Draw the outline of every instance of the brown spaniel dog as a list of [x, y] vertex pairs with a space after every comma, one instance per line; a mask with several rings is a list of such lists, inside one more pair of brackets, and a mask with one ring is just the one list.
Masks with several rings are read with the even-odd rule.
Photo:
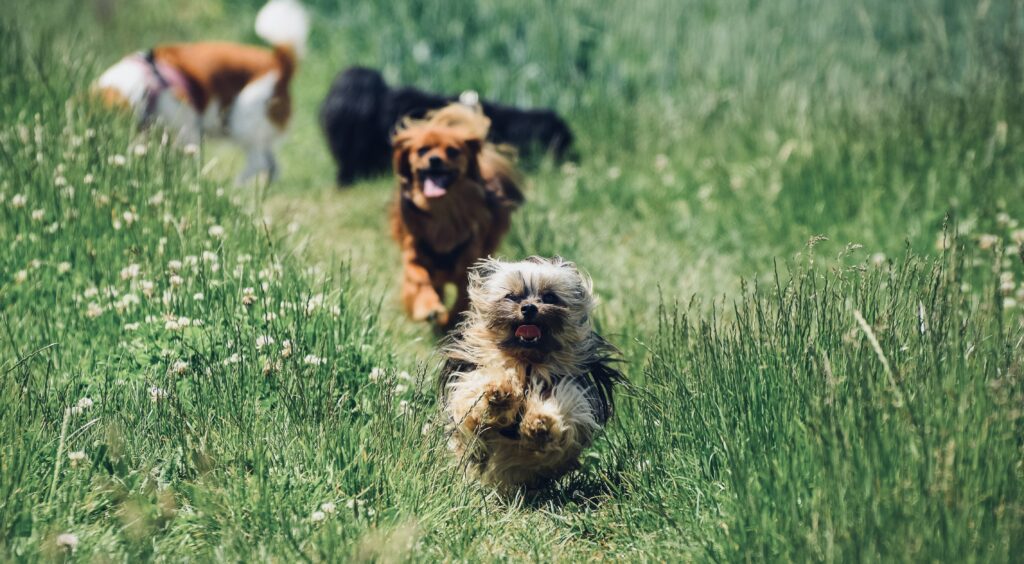
[[[478, 260], [494, 252], [510, 226], [510, 213], [525, 201], [508, 150], [485, 142], [489, 121], [480, 111], [460, 104], [454, 104], [429, 115], [425, 120], [407, 120], [393, 138], [393, 166], [399, 181], [399, 192], [392, 212], [392, 231], [402, 250], [403, 276], [401, 295], [405, 310], [413, 320], [432, 322], [438, 329], [449, 330], [458, 322], [459, 315], [468, 308], [468, 269]], [[444, 289], [449, 282], [457, 288], [457, 299], [450, 310], [443, 304]]]

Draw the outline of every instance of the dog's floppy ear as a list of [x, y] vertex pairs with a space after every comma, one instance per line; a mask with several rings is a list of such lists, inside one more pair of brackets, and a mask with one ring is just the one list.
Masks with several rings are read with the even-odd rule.
[[411, 137], [407, 131], [399, 131], [392, 137], [393, 157], [393, 169], [403, 187], [412, 183], [413, 178], [410, 164], [409, 163], [409, 146], [411, 142]]
[[490, 256], [480, 259], [472, 265], [469, 271], [469, 288], [471, 291], [478, 290], [488, 278], [494, 274], [501, 268], [502, 262], [496, 258]]
[[467, 152], [468, 167], [467, 174], [470, 178], [478, 179], [482, 179], [479, 162], [483, 145], [482, 140], [476, 137], [469, 137], [464, 140], [464, 145]]

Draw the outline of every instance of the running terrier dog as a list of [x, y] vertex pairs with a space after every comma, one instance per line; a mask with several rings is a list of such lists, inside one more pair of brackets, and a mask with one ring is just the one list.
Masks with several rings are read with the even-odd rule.
[[471, 272], [469, 288], [471, 308], [445, 348], [446, 361], [440, 379], [441, 400], [450, 424], [450, 447], [478, 480], [504, 489], [521, 486], [536, 487], [578, 467], [580, 455], [613, 413], [613, 387], [625, 379], [614, 366], [619, 352], [594, 331], [590, 315], [595, 305], [590, 278], [572, 263], [557, 257], [550, 259], [533, 257], [521, 262], [481, 261]]

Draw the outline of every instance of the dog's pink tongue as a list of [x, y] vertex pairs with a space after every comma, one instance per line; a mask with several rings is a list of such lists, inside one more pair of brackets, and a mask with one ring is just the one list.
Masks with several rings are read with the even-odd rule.
[[515, 336], [528, 339], [536, 339], [541, 336], [541, 332], [539, 328], [535, 325], [521, 325], [516, 329]]
[[428, 198], [434, 198], [444, 196], [446, 193], [446, 189], [442, 187], [429, 178], [425, 179], [423, 194]]

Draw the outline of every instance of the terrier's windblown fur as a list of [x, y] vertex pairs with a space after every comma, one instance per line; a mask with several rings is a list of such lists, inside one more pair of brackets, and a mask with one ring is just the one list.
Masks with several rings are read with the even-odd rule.
[[469, 286], [470, 310], [446, 347], [446, 362], [440, 378], [440, 390], [451, 427], [450, 447], [480, 481], [500, 487], [535, 486], [558, 477], [578, 466], [578, 457], [611, 415], [613, 386], [624, 378], [613, 366], [618, 351], [594, 331], [590, 317], [594, 304], [591, 280], [570, 261], [533, 257], [522, 262], [508, 263], [490, 259], [478, 263], [471, 272]]
[[[402, 249], [403, 270], [402, 301], [408, 314], [416, 321], [430, 321], [443, 330], [453, 327], [468, 304], [466, 290], [468, 270], [473, 263], [495, 251], [502, 238], [509, 228], [512, 211], [522, 203], [524, 197], [518, 187], [518, 177], [508, 156], [499, 148], [485, 141], [490, 121], [478, 110], [457, 104], [432, 113], [426, 120], [407, 120], [394, 138], [394, 169], [399, 181], [399, 189], [392, 214], [392, 232]], [[442, 303], [446, 284], [454, 284], [458, 294], [455, 304], [449, 309]]]
[[284, 134], [291, 115], [289, 85], [303, 51], [309, 27], [308, 15], [297, 0], [271, 0], [257, 13], [255, 32], [271, 45], [271, 49], [225, 42], [180, 43], [159, 45], [148, 51], [128, 55], [102, 74], [94, 85], [94, 90], [107, 104], [129, 108], [142, 126], [156, 122], [170, 130], [180, 144], [197, 144], [205, 134], [225, 136], [242, 146], [247, 151], [247, 163], [237, 179], [240, 184], [264, 171], [272, 179], [278, 170], [273, 154], [273, 145]]

